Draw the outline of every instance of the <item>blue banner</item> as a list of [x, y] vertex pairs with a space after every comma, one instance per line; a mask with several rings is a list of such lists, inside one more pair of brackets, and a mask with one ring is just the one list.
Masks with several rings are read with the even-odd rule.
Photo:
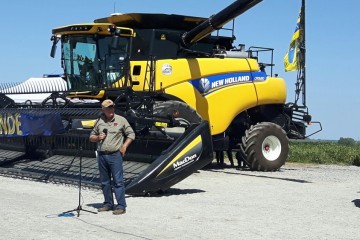
[[13, 137], [34, 135], [49, 136], [60, 133], [64, 133], [65, 131], [60, 114], [58, 113], [53, 113], [42, 113], [6, 113], [0, 115], [0, 136]]

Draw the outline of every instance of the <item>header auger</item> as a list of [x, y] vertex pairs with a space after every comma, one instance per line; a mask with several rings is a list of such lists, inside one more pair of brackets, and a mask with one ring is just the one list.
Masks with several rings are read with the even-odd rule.
[[[97, 19], [92, 23], [71, 25], [53, 29], [51, 56], [55, 56], [57, 44], [61, 44], [61, 60], [67, 89], [60, 92], [55, 91], [52, 101], [65, 96], [64, 100], [56, 104], [29, 105], [25, 107], [15, 104], [4, 107], [1, 113], [2, 149], [19, 147], [29, 156], [41, 150], [45, 152], [45, 162], [66, 155], [72, 156], [81, 148], [89, 163], [94, 161], [95, 146], [88, 142], [88, 135], [100, 112], [100, 101], [109, 98], [115, 102], [117, 112], [125, 116], [136, 131], [136, 141], [132, 144], [126, 157], [125, 173], [128, 181], [127, 194], [144, 194], [165, 190], [211, 162], [213, 150], [226, 150], [230, 147], [237, 152], [237, 157], [245, 160], [252, 170], [271, 171], [279, 169], [288, 157], [288, 138], [305, 138], [306, 123], [312, 118], [308, 115], [299, 120], [294, 120], [292, 107], [286, 104], [286, 85], [282, 78], [272, 76], [272, 63], [257, 62], [263, 52], [274, 53], [272, 48], [237, 48], [232, 45], [236, 37], [220, 35], [220, 31], [224, 25], [262, 1], [260, 0], [238, 0], [210, 18], [176, 15], [136, 13], [124, 14], [114, 14], [109, 17]], [[26, 125], [44, 124], [41, 130], [32, 133], [32, 128], [25, 134], [12, 135], [6, 128], [11, 128], [9, 116], [17, 116], [19, 130]], [[265, 71], [267, 67], [271, 68], [269, 74]], [[46, 117], [52, 120], [50, 126]], [[59, 174], [59, 169], [51, 174]], [[211, 35], [215, 30], [217, 35]]]

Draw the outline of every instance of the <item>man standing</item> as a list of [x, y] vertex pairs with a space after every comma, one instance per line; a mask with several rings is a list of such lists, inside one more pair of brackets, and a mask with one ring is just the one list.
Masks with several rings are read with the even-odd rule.
[[[135, 138], [134, 132], [127, 120], [123, 117], [115, 114], [115, 105], [112, 100], [107, 99], [102, 102], [102, 113], [100, 119], [98, 120], [90, 134], [90, 142], [98, 142], [97, 153], [97, 160], [99, 169], [101, 185], [104, 197], [104, 206], [98, 209], [99, 212], [114, 210], [113, 214], [117, 215], [126, 213], [125, 189], [123, 177], [123, 157], [125, 154], [128, 147]], [[114, 192], [116, 199], [118, 205], [114, 208], [114, 203], [113, 194], [111, 186], [111, 179], [112, 177], [114, 188]]]

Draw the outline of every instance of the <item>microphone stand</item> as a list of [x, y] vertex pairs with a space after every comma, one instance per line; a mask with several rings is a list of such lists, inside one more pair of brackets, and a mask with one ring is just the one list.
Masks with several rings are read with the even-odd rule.
[[82, 147], [80, 147], [78, 151], [80, 156], [79, 161], [79, 182], [78, 187], [79, 191], [78, 200], [78, 205], [75, 209], [63, 212], [63, 214], [76, 211], [77, 213], [77, 217], [81, 216], [80, 215], [80, 210], [95, 214], [97, 214], [97, 212], [95, 212], [83, 209], [81, 203], [81, 195], [82, 177]]

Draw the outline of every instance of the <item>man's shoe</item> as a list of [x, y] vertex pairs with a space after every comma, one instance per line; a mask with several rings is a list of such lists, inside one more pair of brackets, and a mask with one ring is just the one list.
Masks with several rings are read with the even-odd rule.
[[98, 209], [98, 212], [103, 212], [112, 210], [112, 208], [106, 205]]
[[115, 215], [119, 215], [127, 213], [126, 212], [126, 210], [124, 209], [118, 208], [114, 210], [113, 213]]

